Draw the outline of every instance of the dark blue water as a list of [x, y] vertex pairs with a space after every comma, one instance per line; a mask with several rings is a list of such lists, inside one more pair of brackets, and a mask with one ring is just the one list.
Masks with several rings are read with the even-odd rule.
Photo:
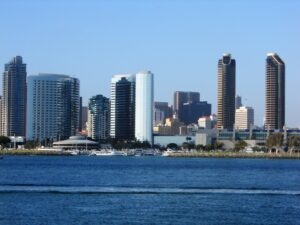
[[85, 157], [6, 157], [0, 161], [0, 224], [117, 224], [265, 224], [300, 224], [300, 161], [294, 160], [229, 159], [202, 159], [180, 158], [146, 157]]

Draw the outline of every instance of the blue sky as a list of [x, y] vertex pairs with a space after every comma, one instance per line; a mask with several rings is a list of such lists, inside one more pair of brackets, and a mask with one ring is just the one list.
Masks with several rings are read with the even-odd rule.
[[241, 95], [245, 104], [255, 108], [255, 124], [262, 125], [264, 113], [264, 94], [265, 62], [266, 52], [277, 52], [286, 63], [286, 121], [288, 126], [295, 127], [300, 126], [300, 110], [298, 89], [300, 81], [299, 61], [297, 57], [300, 51], [300, 1], [294, 0], [229, 0], [225, 1], [217, 0], [198, 1], [194, 0], [143, 0], [105, 0], [101, 1], [91, 0], [1, 0], [0, 25], [1, 29], [0, 42], [0, 66], [9, 61], [14, 55], [22, 55], [27, 65], [28, 75], [44, 72], [67, 74], [78, 77], [81, 82], [81, 94], [86, 102], [91, 95], [102, 94], [109, 97], [110, 89], [110, 79], [113, 74], [137, 72], [141, 70], [151, 70], [155, 75], [155, 100], [172, 102], [173, 92], [177, 90], [192, 91], [200, 91], [202, 100], [211, 102], [216, 113], [217, 95], [217, 62], [224, 52], [230, 52], [237, 62], [237, 94]]

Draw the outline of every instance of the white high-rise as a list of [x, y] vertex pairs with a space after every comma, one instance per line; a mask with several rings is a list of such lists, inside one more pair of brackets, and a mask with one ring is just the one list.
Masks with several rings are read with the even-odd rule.
[[252, 107], [247, 107], [243, 106], [238, 109], [236, 109], [235, 118], [235, 128], [238, 129], [242, 130], [243, 129], [250, 129], [254, 124], [254, 111]]
[[144, 72], [136, 73], [136, 96], [135, 103], [136, 101], [135, 122], [135, 136], [137, 140], [142, 141], [147, 141], [152, 144], [153, 142], [153, 110], [154, 88], [154, 75], [149, 71]]

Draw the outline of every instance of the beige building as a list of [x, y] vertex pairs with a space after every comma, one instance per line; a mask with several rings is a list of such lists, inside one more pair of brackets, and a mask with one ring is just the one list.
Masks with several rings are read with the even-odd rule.
[[235, 117], [235, 128], [239, 130], [246, 129], [250, 129], [254, 124], [254, 111], [252, 107], [247, 107], [243, 106], [237, 109], [236, 108]]

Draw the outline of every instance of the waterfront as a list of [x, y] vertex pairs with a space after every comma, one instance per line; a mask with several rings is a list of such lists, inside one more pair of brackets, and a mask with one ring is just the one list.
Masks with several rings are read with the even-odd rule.
[[71, 157], [55, 156], [51, 157], [33, 156], [5, 156], [4, 160], [0, 160], [0, 224], [127, 224], [254, 224], [300, 224], [299, 216], [300, 202], [300, 160], [237, 159], [145, 157], [97, 157], [77, 156]]

